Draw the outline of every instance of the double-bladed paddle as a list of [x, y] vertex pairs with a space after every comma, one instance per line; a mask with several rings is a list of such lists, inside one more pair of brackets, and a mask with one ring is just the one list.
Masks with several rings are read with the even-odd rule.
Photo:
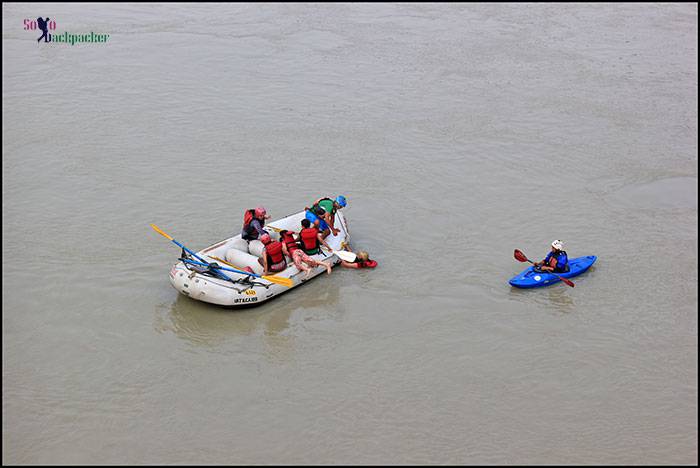
[[[514, 258], [521, 262], [528, 262], [534, 265], [535, 263], [527, 258], [520, 250], [516, 249], [514, 251]], [[571, 287], [575, 287], [575, 285], [572, 281], [557, 274], [552, 272], [542, 272], [545, 273], [550, 273], [557, 277], [566, 284]]]

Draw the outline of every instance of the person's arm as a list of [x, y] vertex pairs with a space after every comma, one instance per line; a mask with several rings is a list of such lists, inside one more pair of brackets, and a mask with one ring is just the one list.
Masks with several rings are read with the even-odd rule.
[[323, 238], [321, 233], [317, 234], [317, 236], [320, 243], [328, 249], [326, 250], [332, 251], [332, 250]]
[[535, 261], [534, 266], [539, 266], [541, 267], [546, 264], [551, 256], [551, 253], [548, 253], [544, 259], [538, 262], [536, 262]]
[[267, 255], [266, 249], [263, 249], [262, 254], [263, 263], [264, 271], [264, 275], [269, 275]]
[[261, 223], [258, 219], [254, 219], [251, 223], [258, 233], [258, 240], [262, 235], [267, 233], [262, 227]]
[[329, 217], [329, 221], [327, 221], [327, 223], [332, 231], [334, 236], [336, 236], [340, 231], [334, 227], [335, 213], [331, 213]]
[[548, 255], [548, 260], [545, 265], [541, 266], [541, 270], [550, 272], [554, 271], [557, 265], [557, 257], [554, 255]]

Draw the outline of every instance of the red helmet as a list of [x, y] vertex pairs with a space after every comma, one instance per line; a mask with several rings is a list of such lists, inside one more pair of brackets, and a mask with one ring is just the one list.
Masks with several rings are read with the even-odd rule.
[[261, 242], [265, 245], [266, 245], [271, 242], [271, 238], [269, 234], [263, 234], [260, 238]]
[[259, 206], [255, 208], [255, 216], [260, 218], [265, 217], [266, 213], [266, 211], [264, 207], [263, 206]]

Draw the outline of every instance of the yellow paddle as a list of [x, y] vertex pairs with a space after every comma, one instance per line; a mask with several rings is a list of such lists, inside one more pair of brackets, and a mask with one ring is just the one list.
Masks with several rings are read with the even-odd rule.
[[[265, 280], [288, 287], [292, 287], [294, 284], [293, 280], [289, 278], [280, 277], [272, 276], [261, 276], [253, 273], [245, 272], [248, 274], [255, 276], [260, 277]], [[240, 268], [222, 259], [215, 256], [210, 256], [210, 258], [227, 265], [240, 270]]]

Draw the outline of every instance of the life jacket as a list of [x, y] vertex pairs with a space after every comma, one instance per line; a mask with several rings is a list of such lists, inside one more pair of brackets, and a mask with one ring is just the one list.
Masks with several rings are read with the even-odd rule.
[[277, 241], [272, 241], [265, 246], [266, 256], [267, 254], [268, 265], [272, 265], [280, 263], [285, 261], [284, 255], [282, 249], [282, 243]]
[[374, 268], [377, 266], [377, 262], [373, 260], [369, 259], [366, 261], [362, 261], [358, 259], [357, 259], [352, 263], [354, 263], [358, 264], [359, 268]]
[[560, 273], [567, 272], [570, 270], [568, 262], [568, 254], [564, 251], [560, 251], [556, 254], [548, 255], [549, 259], [547, 263], [549, 267], [553, 266], [553, 260], [557, 259], [556, 260], [556, 265], [554, 268], [554, 272]]
[[[259, 234], [255, 228], [250, 224], [255, 218], [255, 209], [247, 209], [244, 215], [244, 219], [242, 233], [242, 238], [245, 240], [252, 240], [257, 239]], [[262, 220], [258, 220], [263, 227], [265, 223], [264, 219]]]
[[320, 251], [319, 247], [318, 234], [319, 231], [316, 228], [312, 227], [310, 228], [305, 228], [301, 230], [299, 235], [300, 239], [300, 246], [305, 253], [309, 255], [313, 255], [318, 253]]
[[286, 245], [288, 252], [291, 256], [293, 254], [294, 250], [298, 250], [299, 246], [291, 233], [286, 233], [283, 238], [282, 241]]

